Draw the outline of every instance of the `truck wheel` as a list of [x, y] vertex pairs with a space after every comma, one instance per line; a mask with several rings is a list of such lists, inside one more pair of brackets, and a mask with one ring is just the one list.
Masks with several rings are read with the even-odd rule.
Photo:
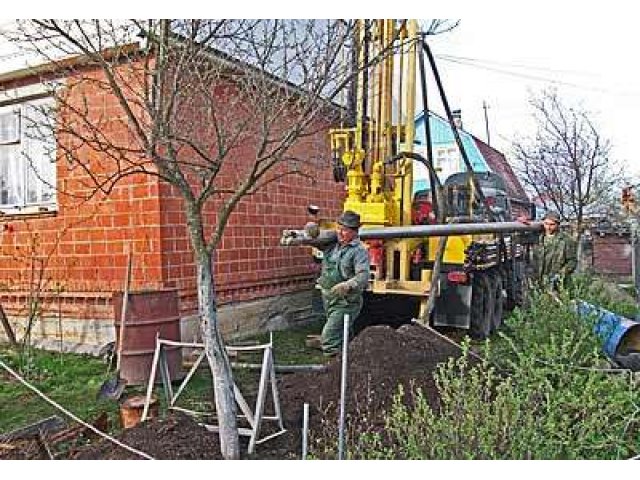
[[526, 275], [524, 267], [522, 264], [519, 264], [517, 270], [518, 274], [516, 279], [515, 300], [515, 305], [521, 308], [526, 308], [528, 304], [529, 290], [529, 280]]
[[516, 307], [517, 285], [518, 281], [516, 277], [517, 277], [517, 272], [514, 276], [514, 271], [511, 265], [507, 265], [502, 268], [503, 282], [503, 287], [506, 291], [507, 295], [504, 302], [504, 307], [507, 311], [511, 311]]
[[507, 291], [507, 299], [505, 303], [505, 308], [510, 311], [517, 307], [522, 307], [526, 304], [527, 288], [527, 281], [524, 267], [522, 262], [518, 262], [515, 268], [515, 272], [509, 267], [504, 278]]
[[503, 321], [505, 299], [503, 295], [504, 284], [502, 275], [500, 271], [496, 271], [490, 275], [491, 281], [491, 291], [494, 301], [491, 326], [491, 331], [494, 332], [499, 329]]
[[472, 339], [479, 340], [484, 340], [490, 335], [491, 331], [493, 309], [494, 299], [491, 293], [491, 283], [487, 274], [481, 273], [476, 273], [472, 282], [472, 294], [470, 314], [470, 328], [469, 333]]

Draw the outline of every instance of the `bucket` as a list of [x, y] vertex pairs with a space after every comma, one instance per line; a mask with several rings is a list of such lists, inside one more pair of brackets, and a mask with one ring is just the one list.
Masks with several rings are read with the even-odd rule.
[[[146, 385], [148, 382], [156, 345], [156, 335], [165, 340], [181, 341], [180, 320], [177, 290], [173, 289], [162, 290], [129, 292], [128, 304], [120, 367], [120, 376], [130, 385]], [[174, 381], [183, 378], [181, 346], [164, 346], [167, 358], [170, 380]], [[120, 332], [120, 323], [122, 304], [122, 292], [115, 292], [113, 298], [114, 304], [116, 332], [119, 338]]]
[[[128, 398], [120, 405], [120, 418], [122, 426], [125, 429], [133, 427], [139, 424], [142, 418], [145, 402], [145, 397], [140, 395]], [[158, 416], [158, 403], [156, 398], [150, 397], [149, 408], [147, 418], [153, 418]]]
[[603, 343], [603, 350], [607, 356], [613, 359], [618, 354], [626, 354], [630, 351], [640, 351], [640, 323], [583, 301], [577, 300], [576, 305], [577, 313], [582, 317], [589, 317], [594, 314], [597, 319], [594, 325], [594, 332], [599, 336]]

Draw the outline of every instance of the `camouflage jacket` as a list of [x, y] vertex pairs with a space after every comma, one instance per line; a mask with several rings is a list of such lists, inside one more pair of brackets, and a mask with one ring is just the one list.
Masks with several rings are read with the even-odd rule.
[[573, 273], [577, 265], [577, 244], [570, 236], [563, 232], [559, 232], [554, 235], [541, 235], [539, 243], [535, 247], [533, 251], [533, 266], [535, 278], [540, 281], [556, 275], [566, 277]]

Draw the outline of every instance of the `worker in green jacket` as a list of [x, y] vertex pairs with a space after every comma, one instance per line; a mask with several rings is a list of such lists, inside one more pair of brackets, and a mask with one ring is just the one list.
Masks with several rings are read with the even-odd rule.
[[321, 289], [326, 322], [321, 333], [321, 346], [324, 354], [328, 356], [334, 355], [340, 351], [343, 341], [344, 315], [349, 314], [349, 334], [353, 335], [353, 325], [362, 308], [363, 302], [363, 293], [368, 285], [370, 273], [370, 265], [368, 252], [358, 237], [358, 232], [360, 225], [360, 216], [352, 211], [346, 211], [337, 218], [336, 233], [336, 241], [318, 247], [323, 253], [321, 274], [316, 282]]
[[576, 268], [577, 264], [577, 245], [574, 239], [567, 234], [559, 230], [560, 222], [560, 216], [555, 212], [548, 212], [543, 219], [544, 234], [541, 235], [539, 242], [533, 249], [533, 270], [535, 280], [544, 286], [549, 286], [556, 288], [561, 285], [566, 286], [569, 278]]
[[349, 314], [349, 336], [353, 336], [353, 326], [363, 306], [363, 293], [368, 286], [370, 273], [370, 263], [367, 249], [358, 238], [358, 231], [360, 227], [360, 216], [352, 211], [345, 211], [338, 217], [335, 232], [327, 231], [321, 232], [317, 224], [309, 221], [304, 230], [284, 230], [280, 241], [281, 245], [312, 245], [322, 257], [322, 269], [316, 284], [321, 291], [326, 322], [319, 338], [314, 337], [306, 342], [308, 346], [320, 348], [326, 356], [333, 356], [339, 352], [343, 344], [344, 316]]

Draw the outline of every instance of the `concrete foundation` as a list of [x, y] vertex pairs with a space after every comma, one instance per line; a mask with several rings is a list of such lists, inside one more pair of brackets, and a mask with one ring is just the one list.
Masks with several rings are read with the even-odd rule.
[[[226, 342], [230, 342], [265, 332], [282, 330], [307, 323], [317, 318], [312, 312], [312, 291], [304, 291], [257, 300], [220, 306], [218, 311], [220, 330]], [[114, 319], [96, 319], [50, 318], [46, 317], [37, 321], [31, 333], [31, 342], [35, 347], [49, 350], [98, 355], [104, 354], [109, 343], [114, 342], [116, 337]], [[201, 342], [201, 336], [198, 315], [181, 318], [181, 332], [182, 342]], [[9, 317], [9, 321], [19, 342], [24, 338], [25, 325], [23, 320]], [[8, 341], [4, 331], [0, 328], [0, 344]]]

